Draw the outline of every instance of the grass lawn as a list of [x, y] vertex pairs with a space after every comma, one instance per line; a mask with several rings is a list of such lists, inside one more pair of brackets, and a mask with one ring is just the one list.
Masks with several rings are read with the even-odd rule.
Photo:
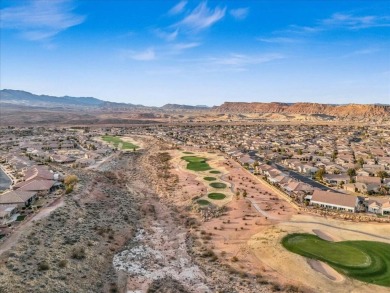
[[217, 179], [214, 177], [204, 177], [203, 179], [207, 181], [214, 181]]
[[222, 193], [211, 193], [209, 195], [208, 193], [208, 197], [211, 199], [216, 200], [221, 200], [227, 197]]
[[188, 162], [187, 167], [187, 169], [195, 171], [206, 171], [211, 169], [211, 168], [207, 163], [205, 158], [193, 156], [185, 156], [180, 159], [182, 159]]
[[282, 245], [290, 251], [306, 257], [322, 261], [327, 263], [339, 272], [349, 277], [357, 279], [364, 282], [390, 287], [390, 244], [380, 242], [368, 241], [353, 241], [331, 242], [322, 239], [315, 235], [309, 234], [289, 234], [282, 239]]
[[214, 183], [210, 183], [210, 186], [214, 188], [221, 189], [223, 189], [227, 187], [227, 185], [223, 183], [219, 182], [212, 182]]
[[197, 203], [202, 206], [205, 206], [210, 204], [210, 202], [208, 200], [200, 199], [196, 201], [198, 202]]
[[26, 215], [21, 215], [17, 217], [16, 220], [17, 221], [23, 221], [26, 217]]
[[122, 143], [122, 149], [132, 149], [137, 148], [139, 147], [131, 143], [123, 141], [123, 140], [118, 137], [114, 136], [102, 136], [102, 139], [107, 142], [111, 143], [116, 147], [118, 147], [120, 143], [121, 145]]
[[220, 174], [221, 172], [217, 170], [213, 170], [209, 172], [212, 174]]

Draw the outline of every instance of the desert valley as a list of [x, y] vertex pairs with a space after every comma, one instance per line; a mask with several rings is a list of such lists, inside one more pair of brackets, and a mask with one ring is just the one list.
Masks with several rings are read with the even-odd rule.
[[[351, 292], [387, 292], [390, 285], [390, 260], [387, 252], [390, 246], [390, 145], [389, 106], [370, 106], [348, 105], [338, 112], [317, 110], [334, 106], [301, 105], [295, 113], [271, 107], [260, 112], [261, 121], [255, 122], [259, 109], [242, 113], [242, 103], [223, 111], [224, 106], [208, 109], [194, 109], [187, 106], [171, 106], [167, 109], [144, 109], [140, 107], [119, 110], [92, 108], [90, 112], [102, 112], [94, 125], [84, 119], [83, 109], [64, 106], [60, 109], [49, 106], [19, 108], [20, 115], [14, 115], [16, 105], [10, 103], [2, 107], [1, 156], [3, 192], [0, 196], [1, 220], [1, 290], [7, 292], [172, 292], [340, 292], [341, 288]], [[43, 119], [28, 127], [23, 116], [35, 114]], [[371, 116], [373, 109], [384, 114]]]
[[0, 0], [0, 293], [390, 293], [390, 0], [369, 1], [283, 0], [232, 1], [154, 0]]

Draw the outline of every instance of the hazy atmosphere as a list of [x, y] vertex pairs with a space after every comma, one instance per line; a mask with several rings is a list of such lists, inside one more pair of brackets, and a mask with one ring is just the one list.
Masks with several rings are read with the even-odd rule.
[[110, 101], [159, 106], [169, 103], [200, 105], [219, 105], [226, 101], [353, 103], [390, 103], [390, 10], [388, 1], [278, 1], [277, 6], [274, 1], [91, 1], [55, 0], [15, 1], [1, 0], [1, 30], [0, 77], [2, 89], [22, 89], [35, 94], [85, 96], [91, 96]]

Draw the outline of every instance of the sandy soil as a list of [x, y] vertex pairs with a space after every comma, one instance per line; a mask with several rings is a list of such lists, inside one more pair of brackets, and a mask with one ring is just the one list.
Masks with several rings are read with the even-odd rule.
[[[179, 185], [181, 182], [181, 187], [191, 200], [196, 196], [209, 201], [218, 206], [224, 206], [232, 200], [233, 196], [233, 187], [229, 181], [225, 178], [228, 171], [222, 164], [224, 157], [215, 153], [199, 152], [194, 153], [195, 156], [204, 157], [208, 159], [208, 163], [213, 170], [221, 171], [221, 174], [213, 174], [208, 171], [191, 171], [186, 168], [187, 162], [180, 158], [184, 156], [191, 155], [193, 154], [186, 154], [181, 151], [174, 151], [170, 153], [173, 157], [172, 163], [174, 167], [174, 172], [179, 178]], [[222, 193], [226, 195], [226, 198], [222, 200], [213, 200], [207, 197], [208, 194], [213, 192]], [[221, 182], [227, 184], [226, 189], [217, 189], [208, 185], [213, 182]], [[218, 179], [215, 181], [209, 181], [202, 179], [205, 177], [214, 177]]]
[[5, 252], [9, 250], [16, 244], [17, 244], [21, 236], [29, 232], [28, 228], [34, 225], [36, 221], [40, 220], [48, 216], [52, 212], [58, 208], [64, 205], [63, 197], [57, 199], [46, 207], [40, 209], [39, 212], [34, 215], [22, 223], [14, 230], [10, 236], [3, 241], [0, 245], [0, 256]]
[[[225, 263], [242, 271], [261, 275], [268, 280], [281, 284], [291, 284], [297, 287], [313, 292], [341, 292], [339, 290], [355, 292], [388, 292], [386, 288], [369, 284], [346, 278], [328, 265], [317, 261], [309, 261], [305, 258], [290, 252], [283, 248], [280, 242], [283, 237], [290, 233], [311, 233], [329, 241], [358, 240], [370, 240], [390, 242], [390, 225], [371, 223], [357, 223], [304, 214], [291, 204], [286, 196], [281, 194], [243, 168], [235, 161], [215, 153], [200, 152], [195, 149], [185, 149], [199, 156], [207, 157], [212, 168], [223, 171], [220, 177], [230, 184], [232, 199], [224, 204], [228, 211], [222, 216], [202, 223], [200, 229], [210, 235], [208, 245], [220, 258]], [[179, 178], [179, 185], [187, 194], [187, 205], [192, 197], [207, 192], [207, 182], [203, 181], [204, 174], [197, 174], [185, 168], [186, 164], [180, 157], [184, 154], [179, 151], [173, 151], [174, 170]], [[237, 199], [235, 194], [238, 189], [242, 195], [244, 189], [247, 193], [246, 199], [241, 196]], [[238, 261], [231, 262], [233, 257], [237, 257]]]
[[318, 260], [308, 259], [308, 263], [312, 269], [322, 274], [328, 278], [332, 281], [336, 282], [340, 282], [344, 280], [345, 278], [344, 276], [339, 273], [327, 264]]
[[[186, 169], [186, 162], [180, 159], [184, 155], [182, 151], [172, 151], [173, 158], [174, 172], [178, 175], [179, 181], [178, 185], [185, 191], [189, 199], [200, 194], [207, 194], [211, 190], [207, 187], [210, 182], [203, 180], [206, 175], [218, 178], [229, 185], [230, 201], [222, 201], [227, 210], [223, 216], [201, 223], [200, 230], [209, 234], [210, 238], [207, 242], [209, 248], [215, 252], [223, 263], [243, 272], [249, 272], [254, 275], [261, 275], [269, 281], [284, 284], [297, 284], [293, 281], [283, 279], [268, 266], [260, 261], [248, 244], [248, 240], [255, 234], [261, 233], [273, 224], [289, 219], [297, 211], [276, 194], [272, 189], [258, 181], [254, 176], [241, 167], [238, 163], [217, 153], [200, 152], [193, 149], [194, 155], [207, 158], [211, 167], [222, 172], [221, 174], [212, 174], [208, 172], [194, 172]], [[240, 191], [240, 197], [236, 196], [236, 191]], [[244, 189], [248, 196], [242, 196]], [[238, 260], [232, 262], [233, 257]], [[222, 193], [227, 193], [225, 188]], [[190, 200], [184, 200], [187, 204]]]
[[[359, 281], [347, 278], [342, 279], [331, 272], [329, 267], [317, 263], [313, 266], [313, 262], [308, 263], [305, 258], [287, 251], [281, 244], [281, 239], [286, 235], [290, 233], [313, 233], [314, 229], [316, 234], [335, 241], [352, 240], [365, 240], [380, 241], [390, 243], [390, 229], [389, 225], [382, 224], [356, 223], [343, 221], [308, 215], [294, 215], [289, 221], [281, 222], [253, 236], [249, 242], [249, 245], [254, 253], [261, 261], [283, 277], [299, 283], [303, 286], [307, 287], [316, 292], [345, 292], [388, 292], [388, 288], [364, 283]], [[335, 279], [329, 278], [329, 275]]]
[[327, 233], [321, 230], [317, 229], [313, 229], [313, 231], [312, 232], [322, 239], [333, 242], [341, 241], [341, 239]]

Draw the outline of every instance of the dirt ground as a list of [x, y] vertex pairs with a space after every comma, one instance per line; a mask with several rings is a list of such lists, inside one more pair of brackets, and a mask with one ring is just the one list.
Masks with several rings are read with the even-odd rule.
[[[287, 251], [281, 244], [281, 239], [286, 235], [292, 233], [309, 233], [316, 234], [333, 241], [356, 240], [365, 240], [378, 241], [390, 243], [390, 225], [374, 223], [356, 223], [308, 215], [294, 215], [289, 221], [281, 222], [271, 226], [267, 229], [253, 236], [249, 242], [251, 249], [260, 260], [281, 275], [308, 287], [312, 290], [318, 292], [338, 292], [342, 289], [345, 292], [388, 292], [389, 288], [364, 283], [359, 281], [339, 276], [337, 272], [333, 271], [327, 266], [323, 269], [311, 265], [305, 258]], [[333, 276], [330, 278], [325, 274]]]
[[[80, 180], [74, 192], [64, 198], [64, 203], [34, 224], [3, 259], [0, 268], [0, 292], [110, 292], [133, 293], [160, 292], [222, 292], [226, 293], [251, 292], [338, 292], [342, 291], [361, 292], [384, 292], [383, 288], [344, 278], [321, 262], [309, 262], [304, 258], [289, 252], [280, 245], [280, 239], [288, 233], [299, 232], [313, 233], [329, 240], [366, 239], [390, 242], [390, 230], [388, 225], [348, 222], [301, 214], [284, 199], [266, 184], [258, 180], [234, 161], [218, 153], [200, 152], [193, 149], [186, 149], [209, 159], [208, 163], [222, 174], [199, 173], [187, 170], [186, 163], [182, 160], [183, 150], [174, 150], [151, 138], [141, 137], [142, 150], [125, 154], [119, 153], [90, 170], [80, 169], [67, 169], [64, 173], [75, 172]], [[222, 201], [211, 201], [223, 212], [218, 216], [205, 221], [195, 208], [193, 200], [214, 191], [204, 179], [206, 174], [228, 184], [223, 191], [228, 197]], [[49, 269], [38, 269], [43, 262], [49, 264]], [[79, 258], [75, 254], [80, 248], [84, 254]]]
[[[390, 242], [390, 226], [385, 224], [371, 223], [359, 223], [332, 219], [301, 213], [267, 185], [245, 170], [236, 162], [217, 153], [208, 153], [189, 148], [184, 151], [190, 151], [195, 155], [208, 158], [208, 162], [212, 168], [222, 171], [219, 177], [230, 185], [232, 196], [231, 200], [222, 203], [226, 208], [225, 213], [220, 217], [201, 222], [199, 237], [208, 234], [207, 247], [215, 252], [223, 263], [243, 272], [249, 272], [259, 275], [272, 282], [284, 285], [292, 285], [301, 290], [311, 292], [340, 292], [340, 290], [354, 292], [389, 292], [386, 288], [349, 279], [341, 275], [327, 264], [317, 261], [310, 260], [290, 252], [282, 247], [281, 240], [286, 234], [303, 232], [316, 234], [320, 237], [329, 241], [358, 240], [368, 240]], [[186, 170], [186, 162], [179, 158], [183, 155], [183, 151], [172, 151], [174, 170], [179, 179], [178, 185], [179, 190], [185, 190], [185, 196], [178, 195], [177, 203], [188, 204], [193, 197], [208, 193], [207, 184], [203, 179], [204, 173]], [[241, 197], [244, 189], [248, 192], [246, 198]], [[239, 199], [235, 195], [237, 190], [241, 192]]]
[[[201, 152], [193, 149], [185, 150], [191, 151], [197, 156], [207, 158], [210, 166], [215, 170], [220, 170], [222, 174], [211, 174], [207, 172], [197, 172], [186, 169], [186, 162], [180, 159], [184, 155], [182, 151], [172, 151], [174, 172], [179, 178], [178, 186], [179, 190], [184, 190], [185, 196], [178, 195], [177, 204], [182, 200], [182, 204], [189, 204], [194, 197], [209, 193], [208, 181], [203, 180], [204, 175], [216, 177], [228, 184], [231, 197], [222, 203], [226, 210], [223, 216], [202, 222], [199, 228], [202, 233], [208, 233], [209, 237], [207, 247], [215, 252], [222, 263], [242, 272], [249, 272], [254, 275], [263, 277], [271, 282], [275, 282], [285, 285], [296, 285], [294, 281], [288, 280], [288, 282], [276, 274], [265, 264], [260, 261], [248, 245], [248, 241], [252, 236], [265, 230], [276, 222], [288, 220], [296, 211], [267, 186], [258, 181], [235, 161], [217, 153]], [[236, 191], [240, 191], [240, 197], [236, 196]], [[243, 197], [244, 189], [248, 195]], [[221, 192], [226, 193], [225, 189]]]

